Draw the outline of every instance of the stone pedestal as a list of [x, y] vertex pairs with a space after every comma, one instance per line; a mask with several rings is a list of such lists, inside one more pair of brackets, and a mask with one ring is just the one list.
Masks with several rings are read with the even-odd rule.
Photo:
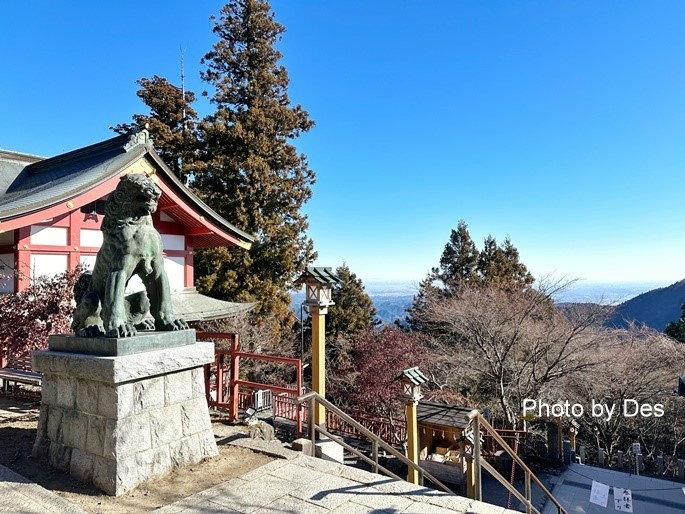
[[[46, 460], [54, 467], [69, 472], [81, 481], [92, 483], [108, 494], [117, 496], [129, 491], [150, 478], [166, 474], [176, 468], [195, 464], [218, 453], [212, 429], [205, 395], [203, 365], [214, 360], [214, 345], [210, 343], [195, 343], [194, 330], [151, 334], [125, 339], [121, 356], [102, 356], [51, 350], [33, 352], [33, 368], [43, 373], [42, 400], [37, 436], [33, 451], [34, 458]], [[164, 346], [164, 339], [168, 339], [170, 348], [130, 353], [138, 338], [139, 348], [152, 348]], [[108, 352], [117, 354], [118, 344], [107, 344]], [[54, 346], [71, 348], [71, 344], [63, 341]], [[52, 336], [64, 339], [72, 336]]]

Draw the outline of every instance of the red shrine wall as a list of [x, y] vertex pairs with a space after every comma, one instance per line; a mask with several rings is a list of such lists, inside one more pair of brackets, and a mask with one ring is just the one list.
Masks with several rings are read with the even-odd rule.
[[[92, 269], [96, 255], [102, 243], [102, 235], [100, 228], [103, 215], [97, 212], [94, 203], [83, 208], [74, 210], [50, 219], [11, 231], [0, 233], [0, 293], [9, 293], [21, 290], [28, 286], [31, 280], [39, 276], [57, 274], [73, 268], [80, 264]], [[162, 237], [164, 252], [165, 269], [169, 278], [172, 291], [178, 291], [193, 286], [193, 248], [188, 246], [183, 226], [162, 211], [153, 215], [153, 222]], [[133, 277], [126, 291], [131, 292], [144, 289], [138, 277]], [[19, 272], [15, 277], [14, 270]], [[97, 210], [101, 210], [98, 204]]]

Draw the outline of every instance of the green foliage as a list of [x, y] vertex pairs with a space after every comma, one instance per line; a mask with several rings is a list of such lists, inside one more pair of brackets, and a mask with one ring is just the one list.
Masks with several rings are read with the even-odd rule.
[[212, 208], [244, 230], [257, 235], [257, 239], [249, 253], [216, 249], [200, 252], [196, 261], [199, 289], [212, 295], [230, 299], [259, 301], [258, 313], [277, 313], [285, 324], [290, 322], [288, 293], [293, 281], [315, 257], [313, 242], [304, 234], [309, 224], [299, 210], [310, 197], [314, 174], [309, 168], [306, 157], [298, 153], [290, 141], [311, 128], [313, 123], [301, 107], [291, 105], [287, 92], [289, 81], [287, 70], [278, 64], [282, 55], [274, 48], [285, 29], [276, 22], [267, 2], [260, 0], [234, 0], [223, 7], [219, 18], [215, 20], [214, 32], [220, 39], [201, 61], [207, 66], [201, 77], [215, 89], [209, 98], [217, 110], [199, 124], [206, 157], [205, 167], [196, 174], [194, 186]]
[[[294, 320], [289, 308], [289, 291], [294, 280], [316, 257], [311, 240], [305, 234], [309, 224], [300, 209], [311, 196], [315, 176], [303, 154], [299, 154], [291, 141], [314, 126], [307, 113], [300, 105], [292, 105], [288, 96], [289, 77], [285, 68], [279, 64], [282, 55], [275, 48], [285, 30], [275, 19], [268, 2], [261, 0], [230, 0], [214, 20], [213, 32], [219, 38], [201, 61], [206, 67], [200, 76], [211, 88], [202, 94], [208, 97], [215, 110], [198, 123], [190, 105], [195, 96], [189, 92], [184, 97], [181, 90], [158, 77], [139, 80], [142, 87], [138, 94], [151, 111], [149, 115], [134, 115], [135, 123], [148, 123], [158, 149], [169, 165], [183, 164], [183, 172], [191, 174], [191, 186], [211, 208], [243, 230], [256, 235], [256, 240], [249, 251], [221, 248], [199, 249], [195, 259], [196, 285], [201, 292], [228, 301], [258, 302], [255, 312], [260, 319], [272, 318], [275, 334], [290, 327]], [[116, 130], [124, 130], [131, 127], [122, 125]]]
[[[332, 299], [335, 305], [329, 306], [326, 318], [326, 355], [328, 374], [332, 377], [343, 376], [343, 380], [348, 380], [349, 366], [353, 359], [353, 354], [358, 336], [363, 332], [376, 328], [381, 322], [376, 318], [377, 312], [371, 299], [365, 290], [362, 280], [353, 273], [345, 263], [334, 271], [341, 282], [332, 287]], [[311, 317], [304, 320], [304, 339], [309, 347], [311, 339]]]
[[377, 312], [370, 297], [365, 290], [362, 280], [352, 273], [348, 265], [344, 264], [336, 269], [336, 274], [341, 282], [333, 287], [332, 294], [334, 305], [329, 308], [326, 325], [327, 333], [332, 340], [340, 335], [353, 336], [363, 331], [381, 324], [376, 318]]
[[[439, 267], [431, 270], [432, 279], [440, 281], [446, 286], [461, 287], [480, 282], [479, 270], [481, 269], [480, 254], [468, 231], [467, 226], [464, 221], [460, 220], [456, 229], [451, 230], [450, 236], [441, 256]], [[488, 264], [485, 260], [483, 264]]]
[[134, 124], [119, 124], [111, 128], [120, 134], [129, 132], [138, 127], [147, 126], [153, 140], [156, 150], [162, 159], [176, 175], [184, 180], [193, 170], [193, 165], [196, 160], [199, 143], [197, 131], [197, 114], [191, 105], [196, 100], [193, 92], [185, 91], [164, 79], [154, 74], [152, 79], [142, 78], [136, 82], [142, 87], [136, 94], [150, 109], [150, 115], [137, 114], [133, 116]]
[[682, 343], [685, 343], [685, 304], [682, 304], [681, 309], [681, 314], [679, 320], [676, 322], [669, 322], [665, 328], [664, 333], [670, 337]]
[[483, 249], [480, 253], [478, 263], [478, 273], [482, 284], [489, 284], [509, 289], [520, 290], [525, 289], [533, 283], [534, 279], [523, 263], [519, 259], [519, 252], [513, 245], [508, 237], [499, 247], [496, 241], [491, 235], [485, 239]]
[[440, 258], [439, 266], [431, 269], [427, 276], [419, 285], [419, 290], [408, 313], [407, 323], [413, 330], [430, 330], [418, 320], [429, 298], [448, 298], [458, 295], [465, 290], [476, 287], [494, 286], [509, 290], [526, 290], [533, 284], [534, 278], [520, 260], [519, 253], [508, 237], [500, 246], [492, 235], [485, 238], [482, 250], [479, 251], [472, 239], [465, 222], [460, 220], [456, 228], [451, 231], [449, 239]]

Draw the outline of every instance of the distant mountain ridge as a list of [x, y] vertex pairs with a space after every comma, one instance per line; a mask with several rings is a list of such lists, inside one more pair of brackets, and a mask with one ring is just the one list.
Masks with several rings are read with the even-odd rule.
[[610, 327], [625, 327], [631, 320], [640, 325], [645, 325], [662, 332], [670, 321], [676, 321], [680, 318], [681, 306], [685, 301], [685, 279], [668, 286], [648, 291], [618, 305], [612, 317], [605, 324]]
[[[378, 312], [377, 316], [383, 325], [393, 323], [397, 319], [403, 319], [406, 315], [405, 310], [411, 306], [415, 293], [404, 289], [394, 291], [370, 291], [368, 293], [374, 305]], [[291, 307], [299, 318], [300, 314], [300, 306], [304, 300], [304, 293], [300, 292], [296, 292], [291, 295], [292, 300]]]
[[[556, 300], [561, 303], [597, 303], [615, 305], [615, 311], [605, 325], [611, 327], [625, 327], [631, 319], [639, 325], [643, 324], [660, 331], [664, 329], [668, 322], [678, 320], [680, 316], [680, 307], [685, 301], [685, 279], [665, 287], [655, 287], [655, 283], [613, 284], [604, 284], [582, 283], [569, 288]], [[378, 317], [383, 324], [393, 323], [397, 319], [403, 319], [406, 315], [406, 309], [410, 307], [418, 288], [418, 283], [408, 281], [390, 283], [374, 282], [368, 283], [366, 289], [378, 312]], [[291, 307], [299, 318], [301, 304], [304, 300], [304, 292], [292, 292]]]

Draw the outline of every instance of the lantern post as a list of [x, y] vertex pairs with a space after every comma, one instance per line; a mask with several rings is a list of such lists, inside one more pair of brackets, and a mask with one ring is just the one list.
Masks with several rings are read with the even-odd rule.
[[[325, 398], [325, 375], [326, 371], [325, 358], [325, 316], [328, 311], [328, 307], [335, 304], [332, 300], [332, 287], [340, 283], [340, 279], [333, 273], [330, 267], [307, 267], [306, 271], [295, 281], [295, 285], [305, 285], [305, 304], [308, 308], [311, 316], [312, 328], [312, 389], [321, 396]], [[325, 408], [318, 403], [314, 410], [314, 422], [320, 426], [325, 426], [326, 422]]]
[[[405, 400], [406, 408], [407, 444], [408, 458], [418, 466], [419, 462], [419, 448], [417, 418], [417, 407], [420, 400], [423, 396], [421, 392], [421, 384], [425, 383], [428, 379], [416, 366], [402, 371], [396, 379], [400, 381], [402, 385], [402, 396]], [[420, 477], [418, 471], [411, 466], [408, 471], [408, 476], [407, 481], [420, 486]]]

